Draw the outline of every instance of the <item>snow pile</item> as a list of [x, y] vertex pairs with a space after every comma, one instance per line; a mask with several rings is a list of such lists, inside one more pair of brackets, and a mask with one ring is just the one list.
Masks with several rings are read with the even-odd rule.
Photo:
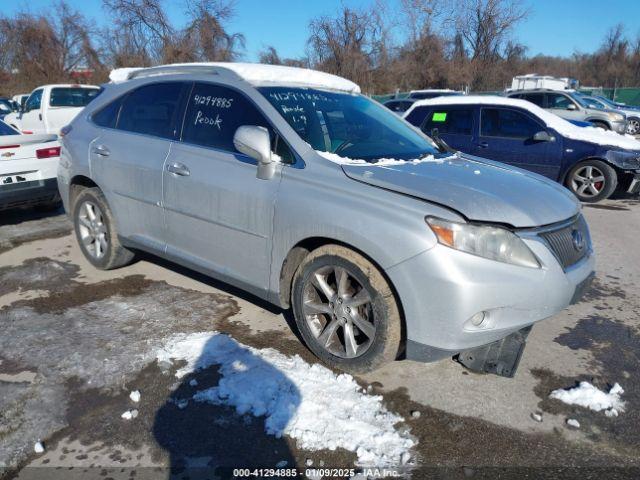
[[129, 396], [132, 401], [136, 403], [137, 403], [140, 401], [141, 395], [139, 391], [137, 390], [133, 391], [132, 391]]
[[608, 393], [603, 392], [588, 382], [584, 381], [577, 386], [568, 390], [560, 389], [552, 391], [549, 397], [553, 399], [557, 399], [570, 405], [576, 405], [588, 408], [597, 412], [604, 410], [607, 416], [617, 416], [619, 412], [624, 412], [625, 403], [619, 397], [625, 392], [617, 382]]
[[440, 164], [452, 159], [449, 157], [436, 159], [433, 155], [429, 155], [422, 158], [418, 158], [410, 160], [401, 160], [390, 158], [383, 158], [379, 159], [374, 162], [368, 161], [361, 159], [353, 159], [346, 157], [344, 157], [334, 153], [317, 150], [314, 151], [324, 158], [338, 164], [345, 165], [355, 165], [378, 166], [389, 166], [407, 164], [434, 163]]
[[357, 454], [359, 464], [381, 466], [397, 465], [410, 459], [410, 450], [414, 442], [408, 435], [399, 433], [394, 426], [403, 419], [399, 416], [387, 411], [380, 396], [367, 395], [351, 376], [346, 374], [337, 375], [321, 365], [310, 365], [298, 356], [289, 357], [273, 349], [257, 349], [243, 345], [226, 335], [215, 332], [203, 332], [194, 334], [179, 334], [168, 339], [164, 348], [157, 352], [158, 361], [181, 360], [187, 362], [175, 375], [181, 377], [192, 371], [218, 364], [221, 377], [218, 386], [197, 392], [193, 397], [195, 401], [234, 406], [238, 414], [251, 414], [257, 417], [265, 416], [265, 429], [267, 433], [279, 437], [284, 434], [296, 439], [299, 448], [312, 450], [344, 448]]
[[247, 82], [256, 85], [272, 85], [314, 87], [360, 94], [360, 87], [350, 80], [334, 75], [314, 70], [287, 66], [234, 62], [203, 62], [201, 63], [176, 63], [147, 68], [122, 68], [111, 70], [109, 77], [112, 82], [117, 83], [128, 80], [131, 73], [141, 70], [146, 70], [145, 74], [170, 74], [172, 69], [178, 70], [182, 67], [188, 66], [216, 68], [228, 70]]
[[552, 128], [562, 135], [571, 139], [636, 151], [640, 151], [640, 142], [631, 136], [624, 135], [594, 127], [579, 127], [556, 115], [528, 101], [513, 98], [485, 95], [469, 95], [465, 96], [451, 96], [417, 101], [412, 106], [402, 117], [406, 118], [412, 110], [420, 106], [427, 105], [435, 106], [440, 105], [462, 105], [466, 104], [497, 105], [511, 106], [526, 109], [542, 120], [548, 127]]

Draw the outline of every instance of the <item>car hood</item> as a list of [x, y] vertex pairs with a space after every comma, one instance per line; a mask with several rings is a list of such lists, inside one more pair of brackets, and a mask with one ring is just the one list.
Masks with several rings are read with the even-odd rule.
[[560, 185], [534, 173], [465, 154], [459, 153], [444, 159], [435, 159], [419, 162], [395, 162], [379, 165], [374, 164], [366, 165], [343, 164], [342, 168], [349, 178], [375, 186], [426, 200], [455, 210], [468, 219], [474, 221], [507, 224], [517, 228], [535, 227], [563, 221], [579, 213], [580, 205], [574, 195]]

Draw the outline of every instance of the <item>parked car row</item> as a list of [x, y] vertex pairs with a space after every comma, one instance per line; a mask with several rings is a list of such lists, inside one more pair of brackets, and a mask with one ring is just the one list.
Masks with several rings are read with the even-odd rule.
[[[360, 94], [359, 86], [333, 75], [291, 67], [226, 63], [176, 65], [112, 72], [112, 82], [63, 131], [58, 182], [62, 199], [73, 222], [80, 249], [95, 268], [118, 268], [134, 261], [136, 250], [148, 251], [240, 287], [285, 309], [291, 306], [304, 343], [327, 365], [354, 372], [369, 371], [400, 356], [425, 361], [454, 356], [469, 368], [512, 377], [532, 325], [577, 301], [592, 277], [595, 263], [588, 229], [575, 196], [558, 184], [533, 173], [460, 152], [452, 153], [376, 102]], [[468, 131], [476, 121], [444, 111], [435, 121]], [[550, 127], [536, 142], [552, 146]], [[462, 96], [450, 96], [451, 101], [471, 100]]]
[[[640, 190], [640, 142], [624, 136], [594, 128], [580, 128], [528, 101], [496, 96], [460, 96], [456, 97], [443, 97], [416, 102], [405, 114], [405, 119], [432, 137], [440, 138], [453, 148], [462, 152], [498, 161], [539, 173], [566, 186], [583, 202], [595, 202], [608, 198], [617, 188], [635, 194]], [[550, 92], [535, 92], [545, 98]], [[542, 105], [549, 105], [546, 99]]]

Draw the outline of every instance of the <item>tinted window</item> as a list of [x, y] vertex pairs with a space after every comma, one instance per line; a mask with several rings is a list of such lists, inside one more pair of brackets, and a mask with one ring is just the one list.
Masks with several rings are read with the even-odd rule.
[[423, 123], [425, 119], [427, 113], [430, 107], [423, 106], [421, 107], [417, 107], [412, 110], [404, 119], [415, 126], [420, 127]]
[[457, 134], [464, 135], [472, 135], [472, 129], [473, 109], [436, 109], [431, 112], [423, 128], [424, 132], [429, 135], [434, 128], [437, 128], [439, 133]]
[[101, 89], [74, 87], [73, 88], [66, 87], [62, 88], [54, 88], [51, 90], [50, 101], [50, 106], [55, 107], [84, 107], [100, 93]]
[[141, 87], [129, 93], [124, 100], [118, 120], [117, 129], [166, 138], [174, 138], [181, 95], [184, 84], [176, 82], [174, 83], [165, 83], [153, 84]]
[[544, 94], [540, 93], [530, 93], [528, 94], [522, 94], [517, 97], [530, 102], [540, 107], [544, 107]]
[[531, 138], [539, 131], [543, 130], [543, 128], [527, 116], [517, 111], [509, 109], [489, 108], [483, 108], [481, 112], [481, 136], [488, 137], [501, 137], [527, 139]]
[[43, 90], [42, 89], [38, 89], [31, 94], [26, 102], [25, 109], [28, 111], [40, 108]]
[[182, 138], [184, 142], [215, 148], [232, 152], [237, 152], [233, 143], [233, 136], [239, 127], [245, 125], [262, 126], [267, 128], [270, 132], [273, 149], [286, 162], [293, 162], [293, 157], [286, 143], [278, 137], [273, 129], [262, 113], [242, 94], [234, 90], [218, 85], [196, 83], [190, 95], [183, 127]]
[[551, 93], [547, 93], [547, 108], [563, 109], [567, 109], [569, 105], [575, 104], [566, 96], [561, 94]]
[[0, 136], [9, 135], [18, 135], [19, 133], [12, 128], [6, 124], [4, 122], [0, 121]]
[[102, 127], [115, 128], [115, 127], [122, 102], [122, 98], [119, 98], [101, 109], [92, 115], [93, 122]]

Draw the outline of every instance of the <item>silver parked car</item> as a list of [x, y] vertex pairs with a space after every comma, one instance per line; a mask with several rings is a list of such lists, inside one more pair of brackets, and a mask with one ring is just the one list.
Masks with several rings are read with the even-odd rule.
[[368, 371], [399, 357], [428, 361], [454, 356], [468, 368], [513, 376], [531, 324], [555, 314], [577, 299], [593, 274], [594, 261], [588, 229], [575, 197], [566, 189], [538, 175], [468, 155], [448, 153], [383, 106], [359, 94], [357, 85], [333, 75], [287, 67], [221, 63], [168, 66], [114, 73], [103, 93], [63, 130], [59, 183], [64, 205], [74, 221], [77, 240], [87, 259], [98, 269], [112, 269], [131, 263], [137, 250], [148, 251], [240, 287], [283, 308], [292, 308], [301, 336], [312, 351], [328, 365], [354, 372]]
[[589, 122], [595, 126], [607, 130], [611, 130], [621, 134], [625, 134], [627, 127], [627, 120], [625, 114], [620, 111], [612, 110], [604, 110], [600, 108], [595, 108], [587, 103], [581, 95], [572, 90], [561, 91], [542, 89], [537, 89], [533, 90], [518, 90], [509, 92], [507, 96], [513, 98], [517, 98], [529, 101], [569, 121], [578, 121]]

